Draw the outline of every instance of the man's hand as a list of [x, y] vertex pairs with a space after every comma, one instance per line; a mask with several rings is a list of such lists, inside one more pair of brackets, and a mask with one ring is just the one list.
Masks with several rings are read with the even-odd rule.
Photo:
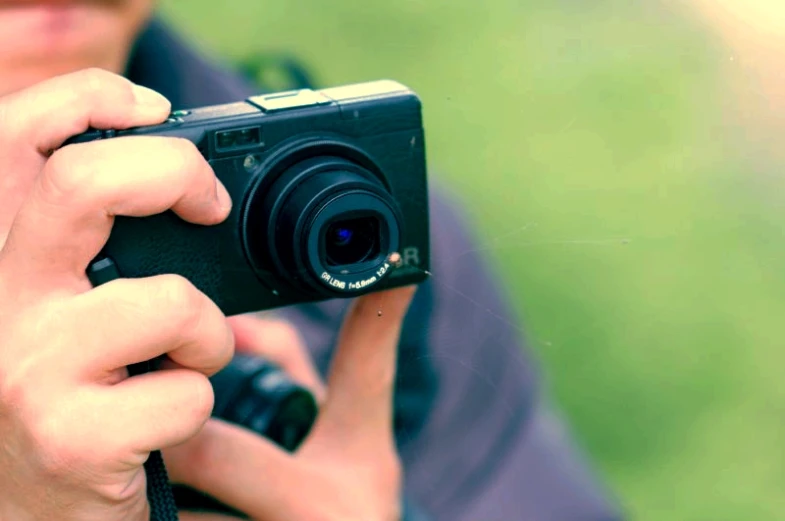
[[[311, 433], [295, 454], [288, 454], [257, 435], [217, 420], [211, 420], [194, 439], [163, 452], [173, 480], [202, 491], [258, 521], [399, 521], [400, 514], [401, 471], [393, 434], [393, 395], [397, 348], [403, 319], [414, 292], [412, 287], [363, 296], [355, 301], [344, 323], [319, 417]], [[267, 357], [301, 376], [295, 378], [314, 388], [312, 367], [303, 361], [297, 339], [286, 333], [268, 334], [275, 339], [290, 339], [290, 355], [274, 353], [284, 347], [279, 342]], [[245, 322], [235, 326], [238, 348], [265, 355], [265, 348], [249, 349], [251, 325]], [[181, 521], [223, 521], [231, 519], [222, 515], [182, 513]]]
[[[201, 429], [212, 411], [213, 394], [207, 377], [222, 368], [233, 356], [233, 334], [219, 308], [183, 278], [170, 276], [115, 281], [93, 289], [85, 275], [86, 267], [106, 242], [115, 215], [145, 216], [171, 209], [187, 221], [203, 225], [217, 224], [226, 218], [231, 202], [207, 163], [190, 142], [164, 138], [120, 138], [59, 148], [67, 138], [89, 128], [122, 128], [163, 122], [171, 107], [165, 99], [114, 74], [92, 70], [52, 79], [0, 101], [0, 239], [6, 238], [0, 256], [0, 521], [145, 521], [149, 518], [143, 464], [151, 451], [185, 442]], [[129, 378], [125, 366], [166, 354], [178, 368]]]

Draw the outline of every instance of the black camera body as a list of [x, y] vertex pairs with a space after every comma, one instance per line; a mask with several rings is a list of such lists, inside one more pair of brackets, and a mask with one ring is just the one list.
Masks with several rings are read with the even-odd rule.
[[429, 266], [429, 222], [425, 148], [420, 100], [413, 91], [394, 81], [383, 80], [320, 90], [305, 89], [252, 97], [235, 103], [176, 111], [162, 124], [123, 130], [92, 130], [68, 140], [67, 144], [135, 135], [153, 135], [185, 138], [196, 144], [232, 197], [234, 207], [226, 221], [213, 227], [186, 223], [170, 211], [144, 218], [118, 217], [106, 246], [87, 271], [93, 280], [175, 273], [186, 277], [229, 315], [333, 298], [353, 297], [374, 291], [419, 283], [427, 278]]

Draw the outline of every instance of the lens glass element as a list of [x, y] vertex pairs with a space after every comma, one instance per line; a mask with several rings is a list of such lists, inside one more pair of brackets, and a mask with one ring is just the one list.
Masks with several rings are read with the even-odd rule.
[[373, 258], [379, 255], [380, 251], [379, 221], [376, 217], [367, 216], [352, 219], [337, 221], [327, 226], [324, 239], [326, 263], [330, 266], [341, 266], [357, 264]]

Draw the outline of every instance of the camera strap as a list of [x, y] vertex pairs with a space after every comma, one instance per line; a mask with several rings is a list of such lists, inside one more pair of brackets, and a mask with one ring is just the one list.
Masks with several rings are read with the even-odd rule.
[[[161, 451], [152, 451], [144, 465], [147, 481], [147, 495], [150, 508], [150, 521], [179, 521], [178, 510]], [[151, 362], [143, 362], [128, 367], [130, 377], [150, 372], [153, 368]]]
[[[150, 521], [179, 521], [179, 516], [172, 488], [169, 482], [168, 475], [161, 451], [152, 451], [144, 465], [147, 480], [147, 495], [150, 508]], [[87, 275], [93, 286], [96, 287], [121, 277], [114, 263], [109, 258], [100, 254], [89, 267]], [[146, 361], [128, 366], [129, 376], [135, 376], [150, 372], [154, 369], [152, 361]]]

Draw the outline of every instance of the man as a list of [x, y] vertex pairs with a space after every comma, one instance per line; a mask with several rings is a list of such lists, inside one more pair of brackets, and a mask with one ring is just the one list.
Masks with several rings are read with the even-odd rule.
[[[0, 171], [0, 239], [0, 468], [0, 520], [141, 520], [149, 517], [142, 464], [151, 452], [162, 448], [172, 480], [200, 490], [259, 521], [333, 520], [394, 521], [404, 496], [427, 518], [439, 521], [483, 520], [608, 521], [621, 519], [547, 408], [530, 361], [524, 358], [519, 332], [482, 259], [478, 257], [456, 211], [434, 184], [432, 202], [433, 279], [413, 291], [409, 288], [371, 295], [351, 303], [339, 301], [283, 309], [273, 321], [246, 316], [227, 318], [188, 282], [173, 276], [115, 281], [92, 289], [83, 272], [109, 235], [113, 215], [146, 216], [170, 209], [186, 220], [205, 227], [223, 221], [233, 203], [193, 145], [168, 138], [124, 138], [60, 148], [66, 138], [89, 127], [120, 128], [163, 122], [170, 110], [239, 100], [254, 92], [237, 77], [204, 61], [151, 18], [152, 0], [34, 2], [0, 0]], [[319, 395], [323, 405], [315, 428], [295, 455], [285, 454], [263, 439], [209, 417], [213, 396], [206, 378], [225, 365], [235, 349], [271, 358]], [[166, 353], [164, 370], [130, 378], [125, 367]], [[228, 519], [183, 513], [182, 519]]]

